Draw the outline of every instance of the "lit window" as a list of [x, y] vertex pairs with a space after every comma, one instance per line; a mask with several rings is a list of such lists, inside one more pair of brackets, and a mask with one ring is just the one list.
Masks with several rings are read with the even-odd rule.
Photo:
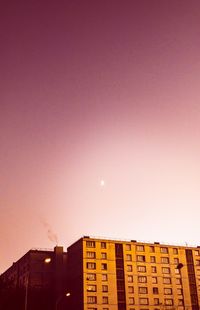
[[86, 267], [87, 265], [87, 269], [96, 269], [96, 263], [91, 262], [87, 262]]
[[107, 264], [106, 263], [102, 263], [101, 266], [102, 271], [103, 270], [107, 270]]
[[171, 278], [168, 277], [164, 277], [163, 279], [163, 283], [166, 284], [171, 284]]
[[87, 296], [87, 303], [90, 304], [96, 304], [97, 302], [97, 297], [95, 296]]
[[176, 284], [182, 284], [181, 278], [176, 278]]
[[102, 301], [103, 304], [108, 304], [108, 297], [107, 296], [103, 296]]
[[107, 281], [108, 279], [108, 278], [107, 274], [102, 274], [102, 281]]
[[108, 285], [102, 285], [102, 292], [108, 292]]
[[90, 248], [94, 248], [95, 246], [95, 241], [86, 241], [86, 247]]
[[161, 253], [163, 253], [167, 254], [168, 252], [168, 248], [166, 247], [161, 247], [160, 250]]
[[148, 292], [148, 291], [147, 287], [139, 287], [139, 294], [147, 294]]
[[136, 251], [141, 252], [145, 251], [144, 250], [144, 246], [142, 245], [137, 245], [136, 247]]
[[170, 272], [170, 268], [168, 267], [162, 267], [162, 273], [165, 274], [169, 274]]
[[178, 249], [177, 248], [173, 248], [173, 254], [176, 254], [174, 255], [178, 254]]
[[142, 305], [148, 305], [149, 303], [148, 298], [139, 298], [139, 304]]
[[138, 273], [139, 272], [146, 272], [146, 266], [137, 266]]
[[175, 274], [180, 274], [180, 269], [176, 268], [175, 269]]
[[152, 282], [153, 284], [157, 283], [157, 277], [152, 277]]
[[132, 261], [132, 255], [131, 254], [127, 254], [126, 257], [127, 262], [128, 261]]
[[156, 257], [154, 256], [150, 256], [150, 261], [151, 263], [155, 263], [156, 261]]
[[160, 298], [154, 298], [154, 305], [159, 305], [160, 304], [159, 299]]
[[101, 254], [101, 258], [103, 259], [107, 259], [107, 253], [103, 252]]
[[137, 261], [140, 262], [145, 262], [145, 256], [143, 255], [137, 255]]
[[169, 305], [172, 306], [173, 304], [173, 299], [164, 299], [164, 303], [165, 305]]
[[177, 289], [177, 294], [179, 295], [183, 295], [183, 290], [180, 288]]
[[135, 301], [133, 297], [129, 297], [129, 303], [130, 305], [134, 305], [135, 303]]
[[157, 271], [157, 270], [156, 266], [151, 266], [151, 271], [152, 273], [156, 273]]
[[126, 244], [126, 250], [129, 251], [131, 250], [131, 244]]
[[200, 266], [200, 260], [196, 260], [196, 265], [199, 266]]
[[127, 270], [128, 272], [132, 272], [133, 268], [132, 269], [132, 265], [127, 265]]
[[167, 257], [161, 257], [161, 263], [165, 264], [169, 264], [169, 258]]
[[138, 282], [141, 283], [146, 283], [147, 281], [147, 277], [145, 276], [138, 276]]
[[106, 249], [106, 242], [101, 242], [101, 248]]
[[153, 294], [158, 294], [159, 292], [157, 287], [153, 287]]
[[179, 306], [183, 306], [184, 304], [184, 303], [183, 299], [178, 299], [178, 304]]
[[133, 276], [129, 275], [128, 276], [128, 282], [131, 283], [133, 282]]
[[92, 273], [88, 273], [87, 276], [87, 280], [92, 281], [96, 281], [96, 274]]
[[155, 247], [154, 246], [150, 246], [149, 248], [150, 252], [154, 253], [155, 251]]
[[195, 250], [194, 252], [196, 256], [199, 256], [199, 250]]
[[179, 264], [179, 259], [178, 258], [174, 258], [174, 264], [178, 264], [177, 265]]
[[164, 294], [168, 295], [172, 295], [172, 289], [170, 288], [164, 288]]
[[128, 286], [128, 293], [134, 293], [134, 287], [132, 286]]
[[95, 258], [96, 257], [96, 253], [95, 252], [91, 252], [87, 251], [86, 253], [86, 257], [89, 258]]
[[87, 287], [87, 291], [96, 292], [96, 285], [88, 285]]

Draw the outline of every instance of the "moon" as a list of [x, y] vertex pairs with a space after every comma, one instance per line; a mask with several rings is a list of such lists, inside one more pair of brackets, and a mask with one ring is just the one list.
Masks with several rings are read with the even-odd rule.
[[100, 186], [103, 187], [105, 186], [105, 181], [102, 179], [100, 182]]

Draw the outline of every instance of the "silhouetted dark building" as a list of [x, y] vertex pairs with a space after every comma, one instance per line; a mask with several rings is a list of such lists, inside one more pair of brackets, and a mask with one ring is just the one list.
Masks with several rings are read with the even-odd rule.
[[13, 309], [16, 310], [23, 310], [21, 309], [30, 310], [54, 310], [58, 301], [61, 306], [62, 302], [60, 298], [66, 289], [67, 256], [67, 252], [63, 252], [63, 247], [55, 246], [54, 251], [46, 250], [32, 249], [16, 262], [6, 271], [0, 276], [0, 309], [9, 310]]

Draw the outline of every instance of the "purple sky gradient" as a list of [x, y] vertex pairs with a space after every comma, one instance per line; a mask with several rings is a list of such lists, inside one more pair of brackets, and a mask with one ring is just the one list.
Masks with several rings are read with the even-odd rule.
[[[67, 246], [84, 234], [130, 239], [199, 244], [200, 228], [199, 222], [200, 210], [200, 11], [200, 0], [176, 0], [170, 1], [150, 0], [117, 0], [25, 1], [2, 1], [0, 12], [0, 204], [0, 232], [1, 238], [0, 273], [32, 247], [54, 247], [47, 230], [52, 230], [52, 236], [57, 235], [59, 244]], [[101, 179], [105, 180], [105, 187], [100, 186]]]

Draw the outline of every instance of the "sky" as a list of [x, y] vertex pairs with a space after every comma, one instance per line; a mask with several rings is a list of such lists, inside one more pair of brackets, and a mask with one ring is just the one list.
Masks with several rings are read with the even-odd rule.
[[57, 243], [65, 248], [84, 235], [111, 238], [140, 240], [149, 242], [158, 241], [166, 243], [200, 245], [200, 239], [200, 90], [200, 0], [176, 0], [170, 1], [150, 0], [62, 0], [58, 1], [30, 0], [8, 1], [2, 0], [0, 11], [0, 192], [0, 274], [31, 248], [53, 248]]

